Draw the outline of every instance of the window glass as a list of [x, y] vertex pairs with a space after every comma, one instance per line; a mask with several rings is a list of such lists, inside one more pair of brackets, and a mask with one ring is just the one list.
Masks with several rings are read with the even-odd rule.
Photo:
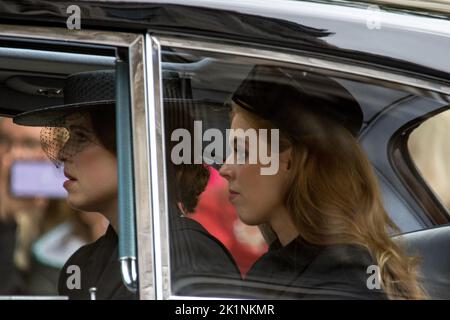
[[261, 298], [393, 298], [398, 292], [394, 285], [368, 287], [368, 276], [379, 267], [404, 270], [393, 275], [395, 282], [409, 276], [405, 297], [420, 297], [422, 292], [414, 275], [407, 275], [415, 267], [393, 263], [383, 264], [381, 256], [389, 250], [397, 250], [389, 236], [393, 234], [423, 227], [413, 200], [406, 197], [389, 162], [387, 154], [389, 140], [404, 123], [420, 116], [425, 111], [416, 105], [438, 108], [441, 104], [424, 97], [415, 95], [413, 90], [371, 82], [366, 79], [321, 72], [312, 68], [209, 52], [162, 47], [163, 90], [171, 276], [171, 291], [174, 295]]
[[450, 135], [450, 111], [444, 111], [426, 120], [410, 133], [408, 144], [408, 148], [413, 161], [423, 178], [445, 207], [450, 210], [450, 191], [449, 187], [450, 167], [448, 159], [450, 155], [450, 142], [447, 140]]
[[[0, 296], [43, 296], [53, 299], [93, 299], [129, 299], [137, 298], [122, 283], [118, 258], [117, 213], [114, 208], [117, 202], [117, 166], [115, 144], [115, 88], [114, 57], [13, 48], [11, 52], [21, 53], [0, 61], [0, 110], [4, 116], [0, 120]], [[23, 115], [23, 111], [38, 110], [34, 115]], [[11, 114], [19, 117], [21, 125], [14, 123]], [[53, 110], [43, 110], [49, 107]]]

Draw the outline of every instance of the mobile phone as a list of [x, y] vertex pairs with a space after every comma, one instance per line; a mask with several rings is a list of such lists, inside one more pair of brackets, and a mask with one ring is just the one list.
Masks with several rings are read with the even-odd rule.
[[54, 164], [48, 161], [16, 161], [11, 165], [10, 180], [10, 186], [11, 194], [16, 197], [22, 197], [26, 198], [33, 197], [56, 198], [66, 198], [67, 192], [63, 187], [63, 183], [66, 179], [62, 168], [56, 168]]

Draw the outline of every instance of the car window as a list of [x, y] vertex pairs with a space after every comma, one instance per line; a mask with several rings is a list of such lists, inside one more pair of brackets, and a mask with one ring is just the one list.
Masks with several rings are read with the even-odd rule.
[[[58, 280], [64, 264], [79, 248], [95, 241], [105, 233], [109, 223], [103, 216], [97, 213], [80, 212], [68, 206], [66, 199], [68, 193], [63, 187], [63, 182], [67, 179], [64, 175], [62, 167], [57, 168], [49, 159], [42, 148], [41, 139], [42, 127], [30, 127], [14, 124], [11, 117], [0, 117], [0, 158], [1, 170], [0, 181], [1, 204], [0, 213], [1, 237], [0, 241], [1, 265], [0, 296], [36, 296], [55, 297], [59, 295], [58, 288]], [[62, 93], [65, 77], [72, 72], [83, 72], [92, 68], [75, 54], [66, 54], [58, 52], [5, 48], [8, 57], [0, 59], [0, 95], [4, 98], [1, 103], [2, 110], [17, 110], [16, 113], [32, 109], [59, 105], [63, 104]], [[104, 68], [112, 60], [91, 58], [90, 63], [97, 63], [98, 68]], [[47, 69], [41, 63], [40, 59], [46, 60]], [[67, 64], [71, 59], [74, 64]]]
[[[296, 77], [323, 76], [322, 70], [232, 55], [162, 46], [161, 50], [167, 186], [171, 281], [171, 294], [175, 295], [228, 297], [237, 295], [235, 268], [243, 280], [277, 240], [273, 232], [264, 225], [244, 221], [233, 204], [234, 195], [230, 195], [230, 182], [221, 170], [234, 145], [228, 142], [227, 131], [231, 126], [231, 97], [257, 68], [263, 66], [286, 68]], [[406, 191], [389, 160], [389, 140], [404, 123], [421, 116], [426, 111], [413, 108], [403, 111], [415, 104], [427, 105], [430, 111], [445, 104], [415, 93], [414, 89], [381, 82], [362, 77], [357, 78], [344, 74], [334, 73], [326, 76], [345, 89], [357, 102], [362, 110], [360, 127], [357, 135], [360, 144], [367, 156], [381, 192], [380, 197], [387, 213], [398, 228], [388, 230], [392, 234], [427, 228], [427, 215]], [[326, 96], [337, 96], [336, 91], [321, 82], [309, 81], [309, 90], [320, 90]], [[273, 185], [270, 193], [252, 186], [261, 193], [254, 197], [264, 203], [264, 199], [277, 190]], [[277, 289], [263, 285], [264, 289], [277, 296]], [[273, 87], [285, 80], [272, 77]], [[246, 297], [255, 297], [244, 290], [240, 295]], [[403, 106], [402, 110], [396, 110], [396, 106]], [[186, 239], [191, 233], [191, 240]]]
[[450, 132], [450, 111], [445, 111], [432, 116], [421, 123], [411, 132], [408, 141], [408, 149], [414, 164], [422, 177], [446, 209], [450, 209], [450, 192], [448, 183], [450, 174], [450, 168], [448, 162], [450, 154], [450, 145], [447, 139]]
[[[14, 41], [0, 51], [0, 95], [4, 98], [0, 103], [1, 114], [0, 123], [0, 232], [0, 296], [4, 299], [42, 299], [114, 299], [136, 299], [138, 294], [136, 269], [135, 234], [134, 213], [128, 206], [126, 210], [115, 208], [120, 193], [121, 202], [134, 207], [134, 194], [124, 196], [133, 187], [133, 182], [118, 192], [118, 181], [133, 180], [133, 163], [121, 154], [131, 157], [131, 104], [137, 109], [134, 100], [130, 99], [129, 66], [127, 59], [116, 62], [113, 47], [102, 47], [100, 54], [94, 49], [87, 54], [76, 52], [79, 48], [63, 53], [57, 39], [53, 42], [48, 40], [44, 50], [22, 41], [20, 48], [14, 48]], [[124, 262], [132, 273], [126, 285], [122, 280], [121, 266]], [[104, 212], [94, 202], [112, 205], [112, 217]], [[116, 99], [120, 100], [121, 123], [116, 126]], [[130, 245], [119, 246], [119, 224], [124, 235], [120, 239]], [[134, 97], [139, 97], [144, 91], [134, 90]], [[120, 130], [121, 141], [116, 141], [116, 130]], [[119, 262], [119, 254], [127, 256]], [[86, 195], [79, 198], [80, 191]], [[153, 248], [148, 247], [148, 256]], [[116, 160], [120, 153], [121, 161]], [[85, 158], [90, 154], [93, 158]]]
[[[228, 201], [227, 181], [221, 177], [217, 165], [188, 164], [181, 168], [169, 160], [166, 166], [168, 170], [168, 206], [171, 254], [172, 285], [173, 293], [178, 295], [219, 296], [228, 296], [234, 283], [240, 278], [240, 274], [245, 274], [257, 258], [268, 248], [257, 226], [244, 225], [237, 217], [235, 210]], [[192, 55], [184, 55], [168, 51], [163, 54], [163, 93], [167, 160], [171, 157], [170, 148], [176, 144], [169, 140], [175, 130], [185, 129], [187, 133], [194, 133], [194, 123], [204, 126], [202, 130], [213, 129], [225, 131], [229, 124], [228, 109], [223, 107], [223, 103], [228, 95], [249, 70], [248, 66], [227, 65], [234, 68], [235, 74], [223, 71], [227, 69], [216, 60]], [[208, 79], [209, 70], [203, 75], [201, 65], [212, 67], [218, 63], [213, 79]], [[218, 159], [223, 156], [224, 150], [217, 150], [214, 156]], [[230, 283], [229, 287], [219, 288], [218, 283]], [[206, 142], [199, 141], [202, 149]], [[202, 261], [194, 261], [202, 256]], [[208, 283], [216, 285], [200, 285]]]

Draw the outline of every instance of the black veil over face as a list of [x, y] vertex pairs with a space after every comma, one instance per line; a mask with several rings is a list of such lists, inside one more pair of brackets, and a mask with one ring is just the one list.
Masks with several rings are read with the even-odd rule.
[[41, 129], [40, 137], [42, 149], [50, 160], [58, 167], [62, 165], [64, 161], [71, 158], [81, 151], [93, 141], [93, 133], [88, 128], [90, 119], [88, 114], [82, 113], [73, 113], [73, 114], [56, 119], [47, 126]]

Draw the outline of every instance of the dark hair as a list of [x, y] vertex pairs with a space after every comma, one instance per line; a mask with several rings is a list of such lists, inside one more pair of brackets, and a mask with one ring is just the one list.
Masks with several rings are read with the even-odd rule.
[[166, 141], [167, 177], [169, 194], [175, 202], [181, 203], [185, 212], [183, 213], [193, 213], [197, 205], [200, 194], [204, 191], [209, 180], [210, 174], [208, 168], [202, 164], [194, 164], [195, 153], [191, 149], [191, 164], [181, 164], [175, 165], [171, 160], [171, 154], [172, 148], [178, 143], [171, 140], [171, 135], [174, 130], [181, 128], [186, 129], [189, 133], [194, 134], [193, 124], [194, 120], [189, 112], [190, 106], [186, 103], [179, 103], [175, 101], [170, 102], [166, 100], [165, 105], [165, 125]]
[[89, 113], [92, 123], [92, 127], [96, 135], [103, 146], [108, 150], [114, 154], [116, 154], [116, 134], [115, 117], [116, 115], [114, 106], [113, 104], [106, 107], [104, 106], [101, 108], [94, 109], [89, 111]]
[[[204, 191], [210, 176], [209, 171], [203, 164], [186, 164], [174, 165], [170, 160], [170, 151], [175, 143], [169, 140], [172, 131], [178, 128], [184, 128], [193, 133], [193, 121], [188, 111], [177, 105], [169, 109], [166, 119], [166, 130], [168, 141], [168, 149], [167, 159], [169, 159], [168, 172], [168, 181], [170, 193], [175, 197], [175, 201], [181, 203], [186, 213], [193, 213], [197, 205], [200, 194]], [[108, 150], [116, 155], [116, 136], [115, 117], [116, 115], [114, 105], [110, 107], [106, 107], [96, 108], [89, 111], [93, 130], [102, 145]]]

